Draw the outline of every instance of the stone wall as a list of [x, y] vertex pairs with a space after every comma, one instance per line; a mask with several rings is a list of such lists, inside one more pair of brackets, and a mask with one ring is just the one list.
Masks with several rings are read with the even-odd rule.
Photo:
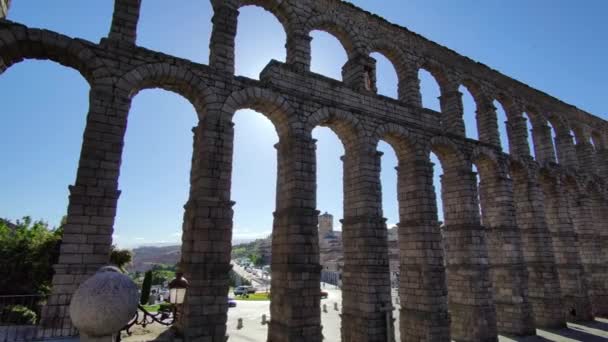
[[[76, 181], [71, 185], [67, 220], [51, 296], [43, 312], [41, 336], [51, 337], [75, 334], [65, 311], [76, 286], [107, 261], [119, 194], [118, 177], [131, 100], [141, 89], [160, 88], [178, 93], [191, 102], [200, 118], [194, 130], [190, 197], [185, 207], [181, 264], [191, 284], [183, 311], [182, 326], [187, 340], [225, 341], [232, 227], [231, 175], [234, 134], [232, 116], [238, 109], [249, 108], [268, 116], [279, 134], [277, 192], [272, 238], [272, 303], [268, 341], [322, 341], [319, 285], [320, 274], [315, 143], [310, 132], [320, 124], [331, 128], [344, 144], [344, 219], [342, 223], [344, 248], [342, 334], [343, 341], [385, 341], [388, 333], [385, 312], [391, 309], [387, 229], [381, 202], [379, 140], [387, 141], [396, 151], [399, 161], [398, 171], [400, 280], [400, 325], [402, 341], [495, 341], [498, 333], [534, 335], [534, 328], [563, 326], [572, 308], [586, 316], [608, 314], [607, 266], [608, 250], [606, 183], [608, 123], [596, 117], [345, 2], [334, 0], [212, 0], [214, 11], [210, 63], [206, 66], [136, 46], [140, 0], [117, 0], [109, 35], [98, 44], [0, 20], [0, 71], [27, 58], [48, 59], [79, 71], [92, 88]], [[261, 73], [259, 81], [234, 76], [234, 42], [240, 6], [259, 5], [275, 15], [287, 31], [287, 63], [271, 62]], [[349, 60], [343, 68], [343, 82], [310, 73], [310, 32], [316, 28], [334, 34], [345, 47]], [[375, 93], [375, 62], [369, 55], [376, 50], [389, 58], [399, 75], [399, 99], [389, 99]], [[441, 113], [421, 108], [418, 69], [428, 69], [441, 86]], [[476, 101], [480, 141], [465, 139], [460, 84], [470, 88]], [[429, 153], [438, 155], [443, 168], [444, 233], [440, 233]], [[506, 107], [510, 154], [505, 154], [499, 145], [494, 99]], [[530, 156], [524, 111], [532, 121], [536, 160]], [[482, 183], [479, 187], [471, 166], [476, 165]], [[557, 130], [557, 139], [551, 139], [548, 122]]]

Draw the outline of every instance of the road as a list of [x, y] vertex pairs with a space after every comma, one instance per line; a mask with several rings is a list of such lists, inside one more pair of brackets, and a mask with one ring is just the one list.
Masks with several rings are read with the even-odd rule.
[[250, 281], [255, 288], [262, 290], [269, 289], [270, 285], [270, 278], [267, 279], [256, 276], [248, 272], [242, 267], [236, 263], [233, 259], [231, 262], [233, 266], [233, 270], [240, 276]]

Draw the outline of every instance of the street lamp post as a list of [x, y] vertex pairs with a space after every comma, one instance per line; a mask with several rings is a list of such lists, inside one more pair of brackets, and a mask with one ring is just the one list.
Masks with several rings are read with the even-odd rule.
[[169, 284], [169, 302], [174, 305], [174, 322], [176, 322], [178, 318], [178, 306], [182, 305], [184, 301], [187, 289], [189, 284], [187, 280], [183, 277], [183, 273], [179, 272], [176, 274], [176, 278], [172, 280]]

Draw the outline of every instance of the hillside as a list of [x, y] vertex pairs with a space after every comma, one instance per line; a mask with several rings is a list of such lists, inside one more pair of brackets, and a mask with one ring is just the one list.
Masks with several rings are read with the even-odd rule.
[[165, 246], [161, 247], [149, 246], [144, 246], [133, 249], [134, 256], [132, 264], [128, 267], [129, 271], [138, 271], [143, 272], [149, 270], [153, 265], [158, 264], [174, 265], [180, 260], [181, 254], [181, 245], [175, 245], [173, 246]]
[[[181, 254], [181, 245], [174, 245], [170, 246], [142, 246], [135, 248], [132, 250], [134, 254], [132, 263], [128, 268], [129, 271], [137, 271], [144, 272], [150, 269], [155, 264], [175, 265], [180, 260]], [[233, 240], [234, 248], [243, 243], [250, 242], [247, 239]]]

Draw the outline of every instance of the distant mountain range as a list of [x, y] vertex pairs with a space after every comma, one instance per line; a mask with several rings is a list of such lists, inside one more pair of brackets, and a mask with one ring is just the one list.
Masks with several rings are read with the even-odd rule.
[[[181, 259], [181, 245], [159, 246], [144, 245], [132, 249], [134, 254], [132, 264], [128, 267], [129, 271], [137, 271], [144, 272], [150, 269], [157, 264], [161, 264], [174, 265]], [[232, 244], [234, 246], [253, 241], [253, 239], [235, 239]]]

